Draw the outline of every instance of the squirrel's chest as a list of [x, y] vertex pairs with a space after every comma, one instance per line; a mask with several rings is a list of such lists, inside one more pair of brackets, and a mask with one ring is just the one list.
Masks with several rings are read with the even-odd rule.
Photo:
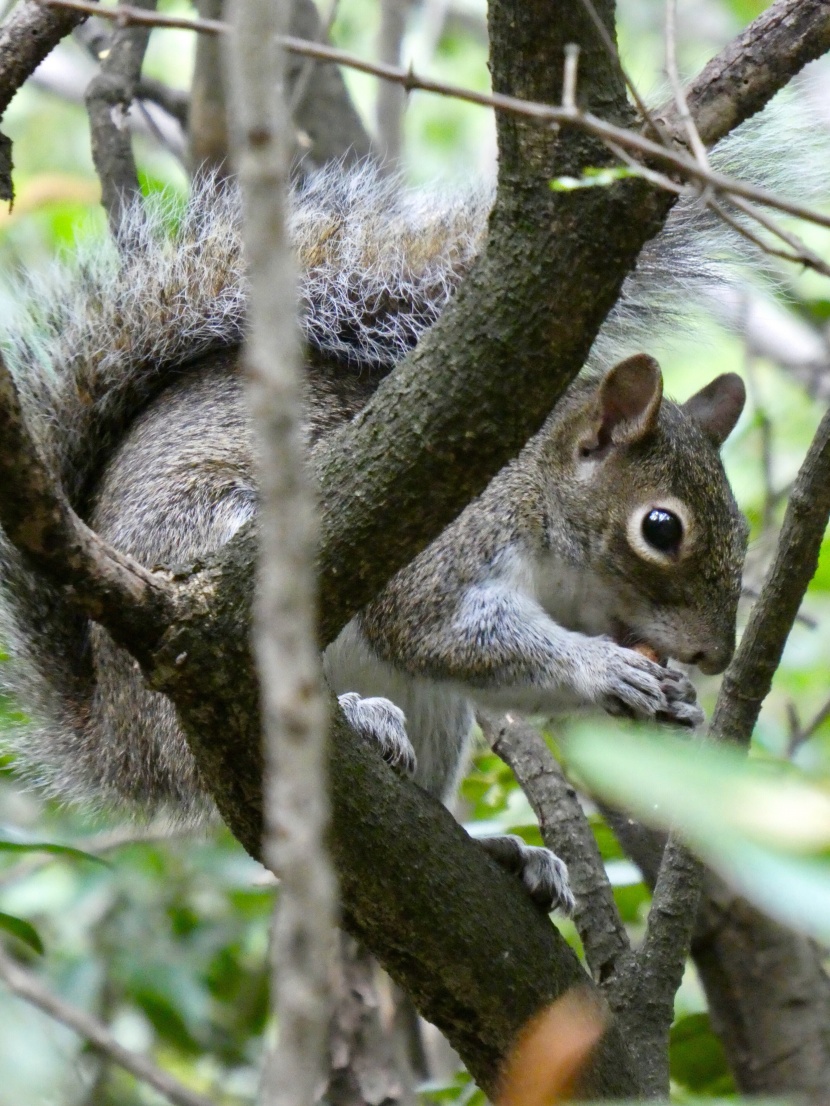
[[571, 564], [550, 552], [534, 558], [524, 574], [529, 583], [533, 597], [556, 623], [567, 629], [593, 635], [610, 633], [613, 614], [604, 583], [592, 571]]

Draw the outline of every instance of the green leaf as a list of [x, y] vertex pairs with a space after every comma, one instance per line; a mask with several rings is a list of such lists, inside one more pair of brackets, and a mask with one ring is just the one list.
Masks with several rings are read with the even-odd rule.
[[35, 852], [44, 852], [51, 855], [93, 862], [110, 868], [107, 861], [98, 856], [70, 846], [52, 842], [45, 842], [33, 839], [19, 830], [9, 827], [0, 827], [0, 852], [20, 853]]
[[672, 1080], [694, 1093], [727, 1094], [735, 1090], [722, 1043], [711, 1027], [709, 1015], [705, 1013], [695, 1013], [682, 1018], [672, 1027], [670, 1039], [670, 1071]]
[[44, 953], [44, 947], [41, 939], [37, 931], [29, 922], [14, 916], [0, 912], [0, 930], [4, 930], [26, 944], [37, 953], [41, 955]]
[[569, 761], [601, 798], [628, 809], [648, 825], [663, 829], [678, 828], [698, 855], [736, 889], [773, 917], [824, 942], [830, 938], [830, 789], [800, 776], [788, 765], [750, 761], [737, 751], [669, 737], [617, 732], [612, 739], [592, 729], [580, 728], [568, 748]]
[[639, 176], [636, 170], [625, 166], [616, 167], [592, 168], [585, 169], [581, 177], [561, 176], [550, 181], [548, 186], [554, 191], [573, 191], [579, 189], [595, 187], [607, 187], [621, 180]]

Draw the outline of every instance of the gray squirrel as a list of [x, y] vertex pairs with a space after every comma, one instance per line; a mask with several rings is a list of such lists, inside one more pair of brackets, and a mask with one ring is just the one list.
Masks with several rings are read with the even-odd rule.
[[[743, 385], [735, 375], [721, 376], [681, 406], [663, 399], [661, 370], [652, 358], [638, 352], [601, 372], [719, 276], [710, 260], [705, 216], [681, 202], [663, 235], [650, 244], [594, 349], [591, 368], [567, 391], [540, 433], [432, 545], [397, 575], [324, 653], [325, 673], [350, 721], [414, 771], [415, 781], [446, 800], [463, 766], [476, 703], [548, 713], [585, 705], [693, 727], [703, 719], [690, 680], [665, 664], [670, 657], [714, 673], [723, 670], [732, 652], [746, 532], [717, 452], [744, 406]], [[256, 512], [257, 489], [238, 358], [244, 328], [245, 292], [236, 196], [207, 182], [197, 188], [170, 237], [170, 210], [136, 218], [127, 257], [98, 248], [17, 295], [26, 305], [4, 343], [32, 431], [76, 510], [108, 541], [148, 566], [193, 561], [219, 548]], [[480, 248], [490, 200], [485, 189], [444, 197], [410, 193], [366, 167], [322, 172], [297, 190], [289, 223], [302, 268], [300, 316], [308, 351], [308, 440], [312, 442], [355, 413], [441, 311]], [[24, 771], [52, 794], [96, 804], [167, 810], [189, 819], [211, 808], [169, 699], [144, 687], [137, 665], [101, 628], [77, 615], [0, 534], [0, 637], [11, 654], [0, 675], [32, 720], [15, 743]], [[554, 855], [507, 838], [489, 845], [542, 902], [573, 907], [564, 867]]]

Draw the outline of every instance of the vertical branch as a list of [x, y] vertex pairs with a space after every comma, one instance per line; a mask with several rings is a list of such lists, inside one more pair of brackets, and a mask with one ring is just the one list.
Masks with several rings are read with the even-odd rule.
[[315, 631], [315, 515], [311, 493], [304, 477], [300, 426], [301, 408], [300, 352], [295, 320], [296, 289], [293, 263], [285, 237], [284, 210], [290, 130], [283, 99], [284, 65], [274, 37], [286, 29], [279, 20], [285, 8], [266, 0], [230, 0], [232, 26], [230, 75], [234, 98], [234, 134], [244, 210], [244, 242], [251, 284], [249, 333], [246, 353], [251, 407], [258, 440], [261, 497], [259, 570], [253, 630], [265, 731], [266, 793], [266, 859], [282, 880], [273, 944], [275, 1001], [280, 1037], [264, 1071], [262, 1095], [267, 1106], [311, 1106], [324, 1071], [323, 1057], [329, 1016], [329, 958], [334, 904], [334, 883], [322, 840], [329, 816], [324, 781], [326, 710]]
[[829, 409], [821, 421], [791, 492], [774, 559], [733, 660], [724, 675], [710, 729], [714, 737], [748, 745], [764, 699], [767, 695], [807, 587], [816, 570], [819, 553], [830, 515], [830, 413]]
[[[194, 171], [202, 169], [212, 171], [224, 178], [228, 170], [228, 126], [224, 76], [221, 54], [221, 42], [217, 35], [197, 35], [194, 74], [192, 83], [188, 123], [189, 162]], [[198, 12], [201, 19], [219, 20], [222, 15], [222, 0], [198, 0]]]
[[[115, 29], [109, 51], [101, 63], [100, 73], [90, 84], [86, 94], [86, 104], [90, 119], [92, 155], [102, 188], [102, 200], [113, 235], [117, 240], [121, 240], [124, 211], [140, 192], [127, 115], [137, 92], [144, 55], [149, 40], [150, 28], [138, 26], [122, 26]], [[148, 10], [155, 10], [155, 0], [138, 0], [136, 7]]]
[[[382, 157], [392, 165], [400, 159], [402, 148], [402, 137], [403, 117], [406, 104], [406, 94], [403, 88], [388, 82], [379, 82], [377, 92], [376, 107], [378, 144]], [[396, 66], [401, 62], [401, 47], [411, 0], [381, 0], [381, 21], [378, 44], [378, 56], [380, 62]]]

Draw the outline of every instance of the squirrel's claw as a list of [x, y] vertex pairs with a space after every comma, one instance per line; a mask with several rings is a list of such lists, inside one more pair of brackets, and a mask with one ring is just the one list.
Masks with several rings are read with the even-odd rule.
[[500, 835], [481, 839], [480, 843], [500, 865], [519, 876], [534, 902], [547, 912], [558, 910], [570, 917], [575, 909], [575, 899], [570, 886], [566, 864], [554, 853], [545, 847], [529, 846], [520, 837], [513, 835]]
[[338, 702], [351, 728], [379, 747], [381, 754], [388, 764], [408, 775], [414, 775], [417, 765], [416, 753], [406, 731], [404, 713], [391, 700], [381, 697], [362, 698], [357, 692], [349, 692], [338, 696]]

